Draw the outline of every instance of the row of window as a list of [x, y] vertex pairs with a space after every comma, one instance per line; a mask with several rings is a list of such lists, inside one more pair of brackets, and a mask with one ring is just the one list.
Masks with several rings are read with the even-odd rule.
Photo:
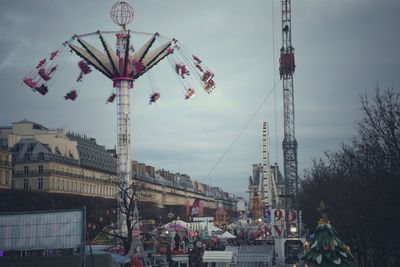
[[[39, 165], [38, 168], [38, 173], [41, 174], [43, 173], [43, 169], [44, 170], [42, 165]], [[24, 166], [24, 174], [28, 174], [29, 172], [29, 166]]]
[[[29, 153], [25, 153], [24, 155], [24, 159], [25, 163], [26, 161], [30, 161], [31, 159], [31, 154]], [[38, 160], [44, 160], [44, 153], [42, 152], [38, 154]], [[13, 155], [13, 162], [15, 162], [15, 155]]]
[[[54, 168], [55, 170], [64, 172], [64, 171], [69, 173], [76, 174], [81, 174], [81, 171], [75, 168], [70, 168], [72, 169], [61, 167], [60, 168], [57, 164]], [[83, 174], [82, 175], [100, 179], [98, 174], [97, 176], [96, 173], [97, 172], [83, 172]], [[39, 174], [42, 174], [44, 170], [44, 169], [43, 165], [38, 165], [37, 169]], [[24, 166], [24, 174], [29, 174], [29, 171], [32, 170], [29, 166]]]
[[[43, 189], [43, 178], [38, 178], [37, 181], [37, 187], [33, 189]], [[31, 189], [32, 189], [29, 185], [29, 181], [28, 179], [24, 179], [23, 182], [23, 188], [24, 190]]]
[[[93, 184], [74, 181], [69, 180], [65, 179], [52, 178], [48, 189], [52, 189], [65, 191], [83, 193], [99, 195], [106, 196], [112, 196], [116, 194], [116, 188], [108, 186], [99, 185]], [[44, 189], [44, 185], [43, 178], [37, 178], [33, 183], [34, 179], [28, 179], [27, 178], [23, 180], [23, 190], [34, 189]], [[31, 185], [29, 182], [31, 181]]]

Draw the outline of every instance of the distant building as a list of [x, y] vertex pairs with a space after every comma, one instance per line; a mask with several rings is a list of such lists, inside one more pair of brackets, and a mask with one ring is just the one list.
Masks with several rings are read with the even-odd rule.
[[95, 139], [80, 135], [68, 133], [63, 129], [51, 130], [36, 123], [25, 120], [13, 123], [9, 129], [4, 128], [0, 129], [0, 138], [7, 139], [8, 146], [12, 149], [13, 153], [14, 174], [13, 175], [13, 188], [24, 190], [35, 190], [60, 193], [69, 193], [82, 195], [106, 197], [107, 198], [114, 198], [117, 192], [115, 186], [111, 183], [110, 178], [115, 176], [116, 164], [116, 160], [104, 147], [97, 144]]
[[[33, 190], [46, 192], [71, 194], [109, 198], [116, 198], [117, 190], [115, 185], [111, 183], [111, 179], [116, 177], [117, 163], [115, 149], [107, 149], [101, 145], [97, 144], [96, 139], [82, 134], [68, 132], [64, 129], [49, 129], [37, 123], [26, 120], [15, 122], [10, 126], [0, 127], [0, 188], [23, 190]], [[203, 201], [206, 208], [215, 209], [218, 202], [223, 204], [227, 209], [235, 209], [237, 200], [235, 195], [229, 194], [218, 187], [214, 187], [194, 181], [186, 174], [174, 173], [163, 169], [158, 171], [153, 167], [137, 161], [132, 161], [132, 178], [136, 181], [144, 183], [147, 197], [139, 200], [156, 202], [161, 208], [170, 205], [185, 205], [199, 199]]]

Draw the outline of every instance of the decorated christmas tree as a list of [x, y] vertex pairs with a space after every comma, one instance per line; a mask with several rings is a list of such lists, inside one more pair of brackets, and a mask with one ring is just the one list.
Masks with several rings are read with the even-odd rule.
[[345, 245], [338, 237], [336, 232], [329, 222], [327, 212], [328, 208], [324, 204], [322, 200], [318, 209], [321, 214], [321, 218], [318, 222], [318, 225], [316, 229], [314, 239], [310, 241], [310, 243], [305, 245], [305, 254], [302, 259], [304, 262], [303, 267], [356, 267], [353, 255], [351, 254], [349, 246]]

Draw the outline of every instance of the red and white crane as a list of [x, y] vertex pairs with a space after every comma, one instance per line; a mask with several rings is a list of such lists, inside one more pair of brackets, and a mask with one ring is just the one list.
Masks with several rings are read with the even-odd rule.
[[295, 199], [298, 191], [298, 176], [297, 143], [295, 136], [295, 119], [294, 96], [294, 87], [293, 76], [295, 69], [294, 48], [292, 44], [292, 19], [291, 0], [282, 0], [282, 7], [281, 11], [282, 21], [281, 27], [282, 31], [282, 47], [280, 51], [280, 64], [279, 68], [280, 76], [283, 82], [283, 97], [284, 119], [284, 139], [282, 143], [284, 163], [285, 203], [284, 201], [285, 208], [293, 208]]

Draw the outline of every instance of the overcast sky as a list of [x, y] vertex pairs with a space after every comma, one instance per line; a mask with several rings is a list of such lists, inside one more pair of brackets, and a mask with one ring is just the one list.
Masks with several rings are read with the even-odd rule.
[[[194, 179], [218, 186], [229, 192], [244, 195], [253, 163], [262, 162], [262, 122], [267, 121], [270, 126], [271, 163], [278, 162], [282, 171], [282, 152], [281, 145], [283, 136], [282, 83], [279, 81], [274, 94], [273, 87], [275, 63], [275, 79], [278, 83], [278, 58], [281, 42], [280, 19], [280, 1], [252, 0], [138, 0], [129, 2], [135, 10], [135, 17], [129, 28], [136, 31], [155, 32], [174, 37], [215, 72], [217, 87], [210, 96], [197, 87], [198, 94], [189, 101], [183, 100], [181, 85], [167, 61], [155, 67], [150, 78], [145, 76], [137, 80], [131, 94], [132, 138], [133, 159], [174, 172], [186, 173]], [[296, 50], [296, 71], [294, 76], [296, 133], [298, 144], [299, 174], [311, 166], [312, 159], [322, 156], [324, 151], [338, 149], [340, 142], [348, 142], [354, 132], [354, 122], [359, 116], [359, 96], [365, 92], [372, 93], [378, 82], [382, 88], [392, 87], [399, 91], [400, 81], [399, 45], [400, 1], [396, 0], [298, 0], [292, 2], [292, 18], [293, 44]], [[77, 56], [71, 55], [47, 96], [42, 96], [21, 85], [22, 79], [44, 58], [74, 33], [81, 34], [101, 30], [118, 30], [109, 17], [109, 11], [115, 0], [83, 1], [33, 0], [2, 1], [0, 12], [0, 126], [9, 125], [15, 121], [26, 119], [39, 123], [49, 128], [64, 128], [94, 137], [99, 144], [112, 148], [116, 142], [116, 104], [103, 104], [112, 91], [112, 83], [94, 71], [83, 80], [76, 102], [66, 101], [62, 97], [75, 85]], [[234, 145], [212, 173], [210, 180], [206, 177], [268, 95], [266, 102]], [[148, 105], [150, 93], [156, 89], [161, 92], [161, 99], [154, 105]], [[135, 45], [145, 41], [142, 36], [132, 36]], [[274, 54], [273, 25], [275, 25], [275, 59]]]

